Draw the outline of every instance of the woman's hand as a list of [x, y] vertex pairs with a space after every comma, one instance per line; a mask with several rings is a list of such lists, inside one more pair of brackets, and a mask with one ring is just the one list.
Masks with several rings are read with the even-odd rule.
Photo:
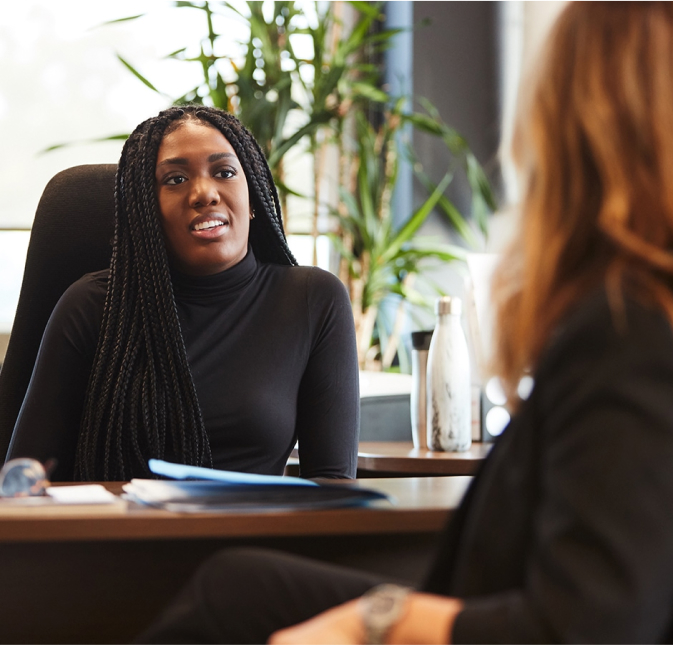
[[[385, 642], [393, 644], [400, 643], [448, 643], [455, 618], [462, 608], [462, 602], [456, 599], [421, 593], [413, 593], [408, 598], [407, 605], [401, 618], [391, 629]], [[273, 645], [300, 644], [365, 644], [365, 634], [360, 605], [360, 599], [356, 599], [328, 610], [303, 623], [278, 631], [271, 635], [269, 642]]]
[[298, 644], [351, 644], [363, 643], [365, 634], [359, 607], [359, 598], [330, 609], [302, 623], [273, 633], [268, 642], [273, 645]]

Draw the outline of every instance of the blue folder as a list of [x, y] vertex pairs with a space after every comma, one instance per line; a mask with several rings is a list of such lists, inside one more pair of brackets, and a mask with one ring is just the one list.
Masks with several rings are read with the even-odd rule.
[[168, 481], [135, 479], [123, 487], [131, 501], [177, 512], [275, 512], [283, 510], [303, 510], [369, 506], [371, 503], [383, 500], [390, 502], [390, 498], [381, 492], [362, 488], [347, 483], [319, 484], [313, 481], [292, 477], [283, 477], [224, 471], [172, 463], [154, 459], [149, 461], [150, 470], [155, 474], [172, 479]]
[[148, 463], [150, 469], [153, 473], [173, 479], [183, 479], [216, 481], [231, 484], [260, 485], [303, 486], [317, 486], [318, 484], [310, 480], [293, 477], [265, 475], [219, 470], [175, 463], [154, 459], [150, 459]]

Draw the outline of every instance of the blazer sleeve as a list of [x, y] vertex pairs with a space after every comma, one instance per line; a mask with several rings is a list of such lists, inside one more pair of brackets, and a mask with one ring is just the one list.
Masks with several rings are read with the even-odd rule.
[[312, 343], [309, 359], [300, 383], [296, 423], [301, 477], [352, 478], [356, 475], [360, 407], [359, 394], [359, 377], [353, 315], [348, 295], [342, 283], [334, 275], [319, 269], [312, 269], [309, 275], [307, 297]]
[[564, 332], [537, 374], [534, 394], [538, 407], [539, 459], [539, 506], [535, 509], [523, 587], [468, 599], [454, 626], [452, 636], [455, 642], [659, 642], [670, 637], [673, 608], [673, 341], [670, 324], [661, 315], [631, 304], [626, 329], [619, 332], [603, 317], [583, 319]]
[[51, 477], [52, 481], [73, 481], [74, 462], [84, 399], [97, 342], [105, 296], [105, 289], [86, 277], [70, 287], [59, 300], [46, 326], [27, 391], [12, 436], [7, 458], [30, 457], [43, 462], [54, 458], [57, 463]]

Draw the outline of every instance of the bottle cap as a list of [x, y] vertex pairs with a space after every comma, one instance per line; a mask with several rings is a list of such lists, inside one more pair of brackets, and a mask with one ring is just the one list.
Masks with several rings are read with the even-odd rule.
[[421, 331], [411, 332], [411, 337], [412, 347], [414, 350], [425, 351], [429, 350], [431, 339], [433, 334], [433, 330], [425, 330]]
[[436, 303], [435, 312], [438, 315], [452, 314], [459, 315], [462, 313], [462, 304], [460, 299], [456, 297], [445, 296], [437, 299]]

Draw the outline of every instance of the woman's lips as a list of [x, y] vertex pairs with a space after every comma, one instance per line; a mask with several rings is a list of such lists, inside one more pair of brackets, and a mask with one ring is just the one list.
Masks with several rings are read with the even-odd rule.
[[200, 239], [212, 239], [217, 238], [225, 234], [229, 228], [229, 223], [218, 219], [210, 219], [192, 226], [190, 230], [191, 234]]

